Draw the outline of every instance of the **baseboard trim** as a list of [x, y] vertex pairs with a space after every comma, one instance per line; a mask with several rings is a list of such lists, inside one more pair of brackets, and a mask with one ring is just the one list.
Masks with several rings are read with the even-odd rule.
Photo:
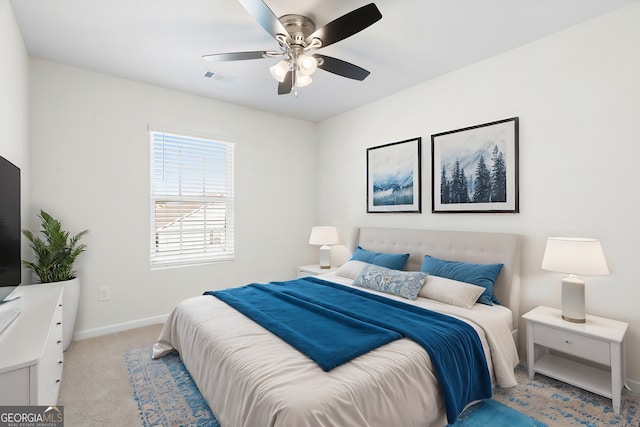
[[640, 381], [638, 381], [627, 379], [627, 380], [626, 384], [628, 388], [633, 394], [640, 395]]
[[141, 327], [164, 323], [168, 319], [168, 314], [163, 315], [130, 321], [98, 328], [89, 329], [84, 331], [78, 331], [73, 333], [73, 340], [81, 340], [105, 335], [124, 331]]

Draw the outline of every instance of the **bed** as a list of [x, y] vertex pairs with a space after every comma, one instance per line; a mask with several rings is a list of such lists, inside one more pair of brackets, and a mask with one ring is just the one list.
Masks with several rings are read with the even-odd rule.
[[[154, 359], [177, 350], [202, 394], [223, 427], [294, 426], [440, 426], [448, 424], [439, 382], [431, 359], [422, 346], [407, 338], [397, 339], [326, 372], [306, 356], [221, 300], [209, 294], [182, 301], [170, 315], [153, 350]], [[365, 289], [368, 293], [446, 314], [463, 321], [474, 329], [481, 342], [491, 380], [505, 388], [517, 384], [513, 370], [518, 362], [516, 346], [519, 309], [520, 236], [514, 234], [378, 228], [360, 228], [356, 244], [368, 251], [393, 254], [409, 254], [404, 271], [419, 271], [426, 255], [440, 259], [480, 264], [501, 263], [502, 267], [492, 292], [500, 303], [492, 306], [477, 303], [467, 308], [420, 296], [411, 301], [396, 295]], [[353, 287], [353, 267], [357, 262], [348, 262], [349, 267], [332, 274], [317, 276], [321, 280], [363, 290], [360, 286]]]

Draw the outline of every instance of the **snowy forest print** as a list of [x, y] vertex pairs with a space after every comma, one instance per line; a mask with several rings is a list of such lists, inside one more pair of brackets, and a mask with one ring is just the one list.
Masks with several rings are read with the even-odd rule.
[[[467, 158], [456, 157], [442, 164], [440, 187], [440, 198], [442, 204], [496, 202], [506, 202], [506, 192], [507, 188], [506, 175], [506, 166], [504, 156], [504, 146], [501, 150], [497, 143], [487, 142], [477, 151]], [[491, 144], [494, 148], [486, 147]], [[465, 173], [466, 169], [470, 172]]]
[[517, 134], [518, 117], [483, 125], [432, 135], [433, 173], [433, 212], [518, 212], [517, 165], [518, 138]]
[[416, 139], [408, 140], [367, 149], [367, 212], [420, 212], [420, 149], [421, 137]]

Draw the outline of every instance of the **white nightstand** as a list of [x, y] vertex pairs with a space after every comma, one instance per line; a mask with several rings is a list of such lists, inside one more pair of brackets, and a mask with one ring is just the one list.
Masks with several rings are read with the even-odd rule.
[[337, 270], [337, 268], [321, 268], [318, 263], [313, 265], [299, 266], [297, 276], [299, 278], [309, 276], [314, 276], [333, 272]]
[[621, 392], [625, 382], [626, 373], [624, 339], [628, 323], [617, 321], [595, 316], [587, 315], [585, 323], [574, 323], [563, 320], [559, 309], [540, 306], [522, 316], [526, 321], [527, 348], [529, 376], [532, 380], [536, 372], [549, 376], [592, 392], [612, 399], [614, 413], [620, 413], [621, 403]]

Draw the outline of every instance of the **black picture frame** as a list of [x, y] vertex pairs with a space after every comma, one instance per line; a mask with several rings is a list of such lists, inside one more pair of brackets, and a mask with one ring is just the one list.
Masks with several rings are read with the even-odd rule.
[[421, 213], [422, 206], [421, 199], [421, 137], [419, 137], [374, 147], [367, 148], [367, 213]]
[[519, 213], [519, 117], [510, 118], [431, 135], [432, 181], [432, 213]]

